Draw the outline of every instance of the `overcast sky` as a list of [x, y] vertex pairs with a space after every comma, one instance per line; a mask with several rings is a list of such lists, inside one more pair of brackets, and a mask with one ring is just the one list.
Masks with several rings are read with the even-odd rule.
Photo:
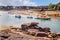
[[8, 6], [6, 5], [13, 6], [38, 6], [43, 5], [47, 5], [51, 3], [55, 3], [53, 4], [60, 2], [60, 0], [0, 0], [0, 6]]

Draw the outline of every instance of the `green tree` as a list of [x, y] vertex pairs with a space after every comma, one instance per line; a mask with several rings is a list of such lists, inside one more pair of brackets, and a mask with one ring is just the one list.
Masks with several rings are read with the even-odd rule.
[[58, 10], [60, 10], [60, 1], [57, 5], [56, 3], [57, 9]]
[[49, 10], [60, 10], [60, 2], [56, 4], [52, 4], [50, 3], [48, 7]]
[[49, 10], [53, 10], [55, 6], [55, 4], [51, 4], [51, 2], [48, 7]]
[[50, 3], [48, 7], [49, 10], [52, 10], [52, 4]]

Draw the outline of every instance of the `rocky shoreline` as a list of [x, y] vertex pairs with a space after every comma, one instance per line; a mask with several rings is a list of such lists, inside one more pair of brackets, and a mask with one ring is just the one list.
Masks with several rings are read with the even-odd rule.
[[[60, 39], [60, 36], [56, 37], [54, 36], [54, 38], [53, 37], [37, 37], [37, 36], [33, 36], [30, 34], [32, 31], [31, 32], [30, 31], [24, 31], [21, 28], [16, 28], [16, 27], [10, 26], [10, 28], [6, 28], [6, 29], [0, 31], [0, 40], [55, 40], [56, 39], [57, 40], [59, 38]], [[34, 25], [35, 23], [34, 24], [32, 23], [32, 25], [30, 25], [32, 27], [32, 25]], [[53, 35], [56, 33], [53, 33]], [[36, 31], [34, 30], [33, 32]], [[29, 34], [28, 32], [30, 32]], [[40, 32], [41, 34], [42, 32]], [[26, 24], [25, 24], [26, 25]], [[36, 25], [35, 25], [36, 26]], [[27, 27], [27, 26], [26, 27]], [[35, 33], [36, 33], [36, 32]], [[49, 33], [49, 32], [48, 33]], [[45, 33], [44, 33], [45, 34]], [[60, 34], [59, 35], [60, 35]]]
[[[24, 34], [21, 32], [20, 34], [18, 33], [7, 33], [2, 31], [1, 33], [0, 31], [0, 40], [50, 40], [50, 38], [41, 37], [39, 38], [31, 36]], [[22, 33], [22, 34], [21, 35], [21, 33]]]

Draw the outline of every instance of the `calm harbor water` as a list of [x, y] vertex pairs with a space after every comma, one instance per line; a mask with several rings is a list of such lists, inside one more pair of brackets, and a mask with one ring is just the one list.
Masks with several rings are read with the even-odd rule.
[[27, 16], [22, 16], [22, 18], [21, 19], [15, 18], [15, 16], [7, 13], [10, 11], [0, 11], [0, 16], [1, 14], [0, 19], [0, 25], [6, 25], [11, 26], [20, 27], [20, 25], [24, 23], [35, 22], [39, 22], [39, 26], [42, 27], [47, 27], [51, 28], [51, 31], [56, 32], [60, 32], [60, 19], [58, 18], [51, 18], [51, 20], [43, 20], [33, 19], [29, 19], [25, 17]]

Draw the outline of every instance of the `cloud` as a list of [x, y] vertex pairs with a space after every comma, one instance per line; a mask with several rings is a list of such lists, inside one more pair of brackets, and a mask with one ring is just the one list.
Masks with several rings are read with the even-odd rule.
[[30, 2], [30, 0], [24, 0], [23, 3], [23, 5], [30, 6], [36, 6], [38, 5], [34, 2]]
[[[0, 3], [1, 6], [4, 6], [4, 4]], [[5, 6], [6, 6], [6, 5], [5, 4]]]
[[5, 5], [14, 6], [36, 6], [38, 5], [34, 2], [29, 1], [31, 0], [0, 0], [0, 7], [2, 5], [7, 6]]

